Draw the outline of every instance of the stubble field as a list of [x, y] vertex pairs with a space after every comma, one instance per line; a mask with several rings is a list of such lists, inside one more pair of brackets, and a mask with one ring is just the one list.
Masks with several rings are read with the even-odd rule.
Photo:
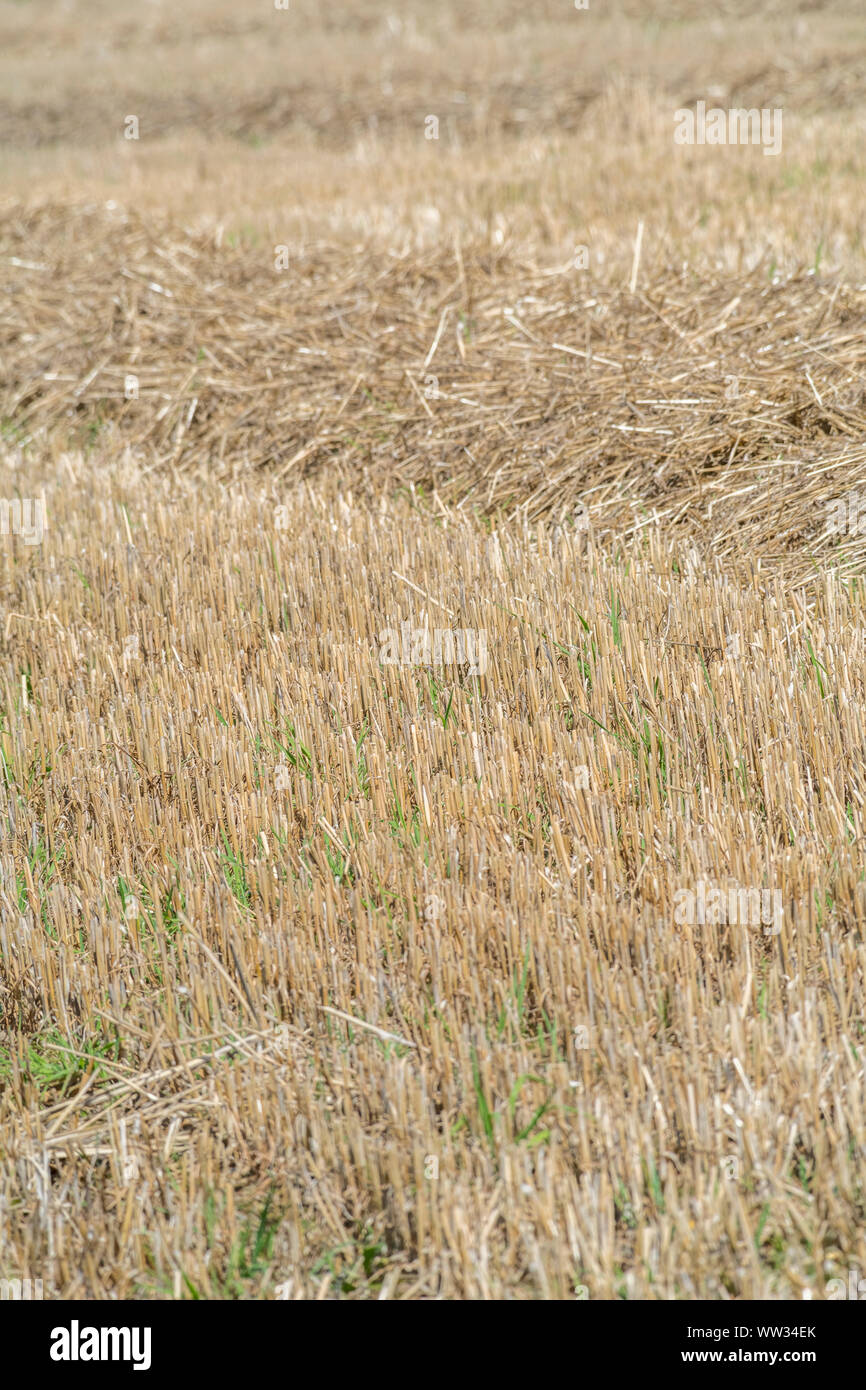
[[[866, 1261], [864, 1051], [866, 548], [862, 71], [866, 28], [855, 4], [660, 6], [474, 5], [313, 7], [191, 3], [125, 11], [99, 4], [0, 5], [0, 671], [0, 1277], [42, 1279], [47, 1296], [74, 1298], [817, 1298]], [[784, 110], [784, 148], [675, 146], [674, 111], [700, 100]]]

